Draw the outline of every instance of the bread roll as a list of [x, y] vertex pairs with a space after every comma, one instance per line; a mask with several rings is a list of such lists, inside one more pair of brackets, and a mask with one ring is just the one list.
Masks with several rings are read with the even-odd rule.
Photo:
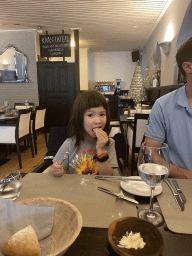
[[4, 244], [3, 248], [3, 252], [8, 256], [39, 256], [40, 250], [40, 246], [35, 232], [32, 226], [31, 227], [30, 225], [25, 228], [17, 232], [9, 238], [9, 240]]

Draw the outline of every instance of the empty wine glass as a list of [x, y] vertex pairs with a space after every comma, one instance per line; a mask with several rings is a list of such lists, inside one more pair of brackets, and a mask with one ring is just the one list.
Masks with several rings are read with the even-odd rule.
[[147, 220], [157, 226], [161, 224], [163, 221], [163, 216], [158, 212], [153, 210], [153, 206], [154, 192], [155, 187], [161, 183], [168, 177], [169, 173], [169, 169], [170, 161], [168, 145], [165, 143], [157, 142], [153, 141], [150, 141], [142, 143], [139, 154], [138, 158], [137, 167], [138, 165], [139, 174], [144, 182], [148, 185], [150, 186], [151, 193], [150, 200], [150, 207], [148, 210], [146, 209], [139, 212], [139, 217]]
[[29, 105], [29, 101], [27, 100], [26, 99], [24, 103], [26, 107], [26, 109]]
[[8, 101], [4, 101], [4, 107], [5, 111], [9, 110], [9, 105]]

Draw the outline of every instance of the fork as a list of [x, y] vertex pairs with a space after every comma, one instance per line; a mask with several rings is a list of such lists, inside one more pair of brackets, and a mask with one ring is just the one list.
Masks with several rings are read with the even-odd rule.
[[61, 165], [64, 161], [65, 160], [68, 158], [69, 152], [66, 152], [64, 156], [64, 158], [61, 163]]

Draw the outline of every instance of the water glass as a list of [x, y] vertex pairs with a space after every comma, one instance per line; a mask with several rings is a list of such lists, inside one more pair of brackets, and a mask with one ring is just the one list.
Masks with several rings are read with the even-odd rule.
[[10, 199], [15, 200], [20, 195], [22, 184], [22, 178], [19, 170], [7, 170], [0, 172], [0, 197], [7, 199]]
[[155, 141], [149, 141], [142, 143], [138, 157], [138, 162], [137, 162], [139, 174], [144, 182], [150, 187], [151, 192], [150, 203], [150, 207], [148, 210], [146, 209], [139, 212], [139, 217], [147, 220], [157, 226], [161, 224], [163, 221], [163, 216], [158, 212], [153, 210], [154, 190], [156, 186], [160, 184], [168, 177], [169, 173], [170, 158], [169, 155], [169, 149], [167, 144]]

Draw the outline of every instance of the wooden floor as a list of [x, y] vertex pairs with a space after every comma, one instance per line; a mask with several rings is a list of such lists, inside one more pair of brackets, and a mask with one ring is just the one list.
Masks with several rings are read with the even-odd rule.
[[[20, 170], [21, 173], [29, 173], [31, 172], [44, 161], [45, 154], [47, 153], [47, 148], [45, 142], [44, 134], [39, 134], [37, 138], [37, 155], [34, 155], [34, 158], [32, 158], [31, 150], [30, 147], [26, 149], [25, 149], [21, 152], [22, 168], [23, 169], [19, 169], [19, 165], [18, 160], [17, 153], [15, 150], [9, 154], [8, 152], [7, 159], [11, 159], [4, 164], [0, 166], [0, 171], [7, 170], [14, 170], [16, 169]], [[129, 177], [131, 174], [131, 152], [129, 152], [129, 161], [127, 169], [126, 167], [126, 172]], [[5, 159], [5, 155], [4, 152], [0, 152], [0, 159]], [[134, 171], [134, 175], [137, 175], [136, 171], [135, 173]], [[46, 135], [49, 136], [49, 135], [50, 134]]]
[[[44, 134], [39, 134], [37, 137], [37, 155], [34, 155], [34, 158], [32, 158], [31, 150], [30, 147], [26, 148], [27, 149], [22, 150], [21, 154], [22, 168], [23, 169], [19, 169], [19, 164], [18, 160], [17, 153], [15, 150], [9, 154], [8, 152], [7, 159], [11, 159], [4, 164], [0, 166], [0, 171], [7, 170], [13, 170], [17, 169], [20, 170], [21, 173], [29, 173], [31, 172], [44, 161], [44, 158], [47, 151], [47, 147], [46, 147]], [[5, 158], [5, 154], [4, 152], [0, 152], [0, 159], [4, 159]]]

